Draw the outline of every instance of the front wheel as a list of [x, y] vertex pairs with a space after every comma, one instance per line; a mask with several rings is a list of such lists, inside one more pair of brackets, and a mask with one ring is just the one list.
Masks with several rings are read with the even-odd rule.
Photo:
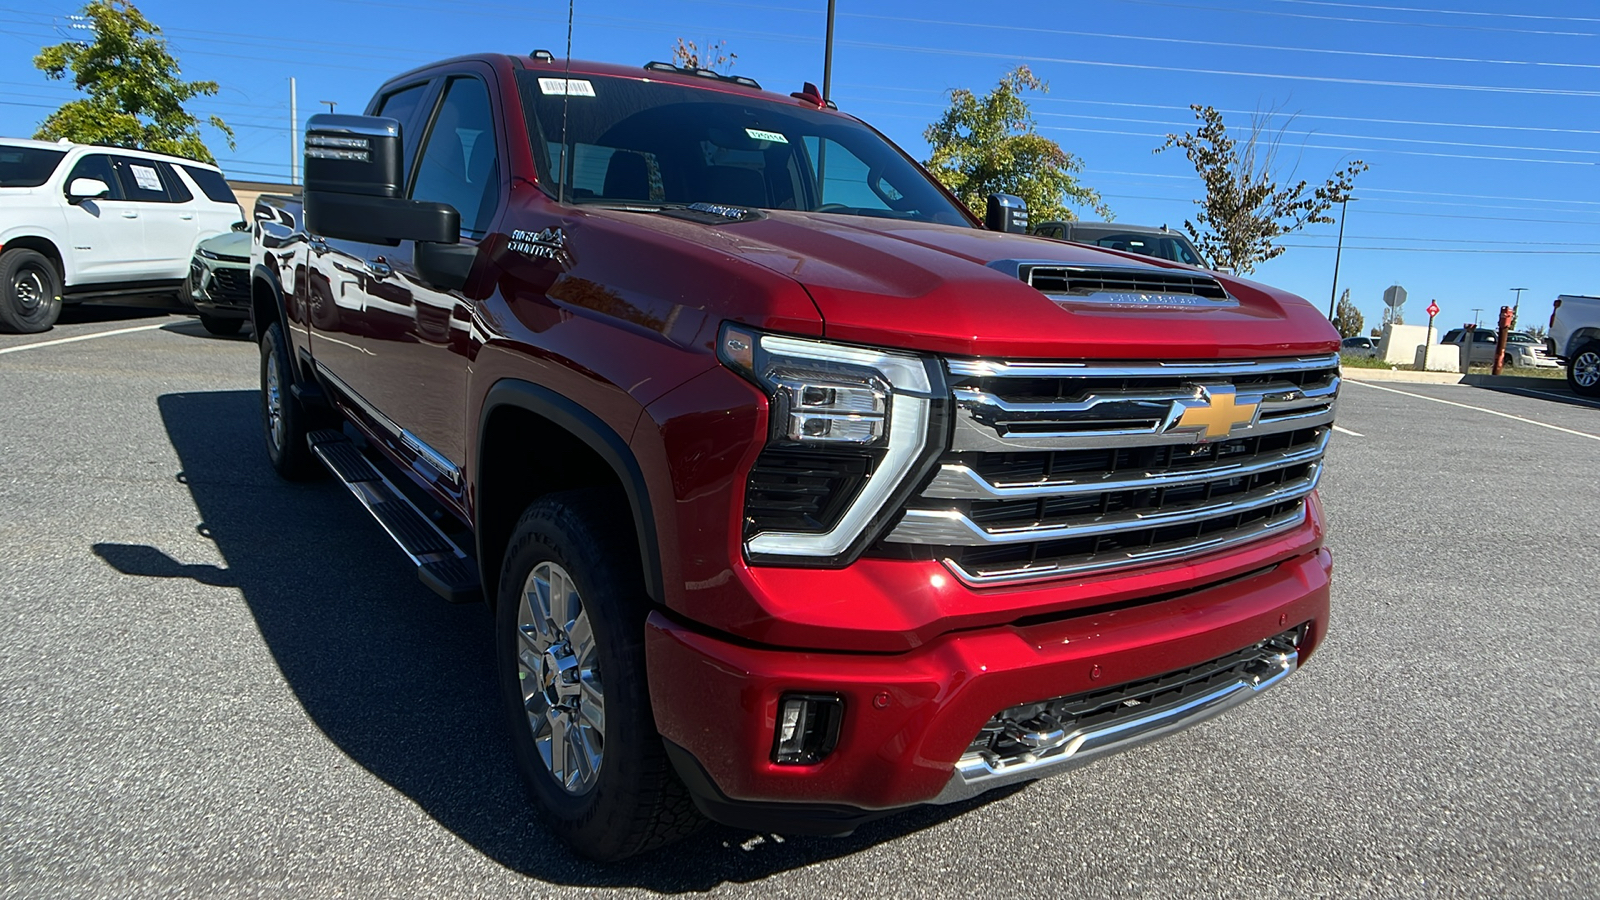
[[62, 306], [62, 290], [61, 277], [50, 259], [35, 251], [17, 247], [0, 254], [0, 330], [23, 334], [44, 332], [51, 328], [59, 316]]
[[1591, 341], [1577, 348], [1569, 358], [1567, 372], [1569, 385], [1576, 393], [1587, 396], [1600, 396], [1600, 342]]
[[261, 336], [261, 417], [265, 442], [269, 460], [280, 476], [291, 481], [311, 480], [323, 473], [319, 463], [313, 458], [307, 440], [309, 429], [307, 412], [290, 391], [289, 354], [280, 323], [272, 322]]
[[552, 494], [531, 505], [519, 520], [504, 557], [496, 610], [496, 646], [504, 705], [517, 764], [529, 797], [550, 829], [579, 852], [596, 860], [620, 860], [688, 835], [703, 822], [669, 762], [649, 704], [643, 642], [647, 606], [624, 499], [610, 491], [590, 489]]

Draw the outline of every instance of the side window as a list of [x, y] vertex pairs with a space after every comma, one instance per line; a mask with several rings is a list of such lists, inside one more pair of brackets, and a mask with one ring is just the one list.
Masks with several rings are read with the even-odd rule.
[[401, 125], [401, 133], [403, 148], [402, 171], [405, 177], [409, 177], [423, 125], [417, 122], [417, 110], [425, 96], [429, 83], [424, 82], [388, 94], [380, 99], [374, 115], [396, 119]]
[[184, 165], [183, 169], [211, 201], [221, 203], [237, 204], [238, 200], [221, 173], [210, 169]]
[[161, 162], [158, 167], [171, 202], [178, 203], [186, 203], [194, 199], [192, 193], [177, 172], [175, 167], [171, 163]]
[[113, 165], [121, 184], [124, 199], [142, 202], [171, 202], [156, 162], [147, 160], [113, 156]]
[[487, 88], [481, 80], [459, 76], [448, 83], [435, 120], [422, 151], [412, 194], [413, 199], [447, 203], [459, 212], [463, 235], [478, 239], [485, 235], [499, 196], [499, 171], [496, 142]]
[[119, 181], [115, 173], [109, 156], [102, 154], [90, 154], [79, 159], [68, 176], [65, 185], [69, 186], [74, 179], [87, 178], [102, 181], [111, 189], [106, 198], [116, 200], [123, 199]]

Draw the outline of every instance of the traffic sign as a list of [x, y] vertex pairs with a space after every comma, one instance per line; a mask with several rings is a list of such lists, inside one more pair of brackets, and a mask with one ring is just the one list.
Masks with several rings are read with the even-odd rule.
[[1435, 316], [1439, 313], [1440, 309], [1436, 301], [1432, 301], [1426, 310], [1430, 318]]

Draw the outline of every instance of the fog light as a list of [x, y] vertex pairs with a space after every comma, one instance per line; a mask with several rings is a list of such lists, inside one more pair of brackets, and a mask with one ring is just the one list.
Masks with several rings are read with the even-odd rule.
[[833, 750], [837, 743], [842, 715], [842, 700], [832, 695], [786, 694], [780, 700], [772, 758], [775, 763], [783, 765], [809, 765], [819, 762]]

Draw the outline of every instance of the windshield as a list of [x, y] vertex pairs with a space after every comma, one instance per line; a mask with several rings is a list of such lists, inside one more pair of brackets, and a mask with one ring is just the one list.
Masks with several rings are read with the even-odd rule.
[[1112, 249], [1136, 253], [1204, 268], [1204, 264], [1186, 241], [1173, 236], [1129, 232], [1109, 235], [1091, 239], [1095, 245]]
[[67, 152], [57, 149], [0, 145], [0, 187], [38, 187], [47, 181]]
[[[570, 98], [562, 78], [541, 78], [534, 71], [517, 73], [543, 183], [555, 194], [556, 169], [566, 169], [565, 196], [573, 202], [638, 208], [706, 203], [749, 208], [813, 211], [969, 226], [970, 220], [893, 146], [869, 128], [844, 116], [757, 97], [674, 85], [641, 78], [604, 77], [572, 78]], [[562, 166], [562, 123], [566, 118], [567, 165]]]
[[1522, 332], [1510, 332], [1508, 335], [1508, 343], [1540, 343], [1531, 334]]

